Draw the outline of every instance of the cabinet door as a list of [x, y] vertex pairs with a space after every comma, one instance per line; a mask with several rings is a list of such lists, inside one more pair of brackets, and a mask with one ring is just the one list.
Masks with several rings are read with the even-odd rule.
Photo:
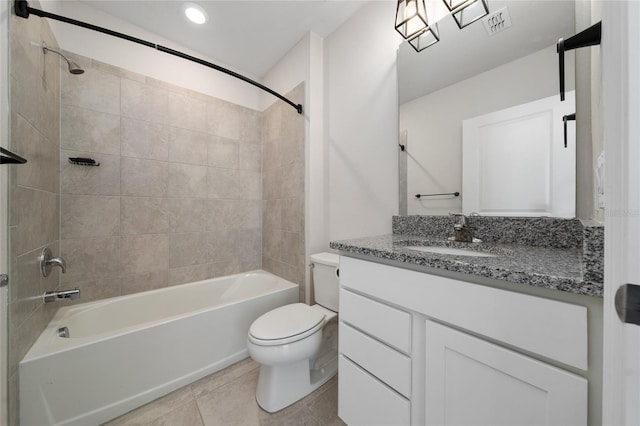
[[528, 357], [431, 321], [426, 321], [425, 416], [428, 425], [587, 425], [587, 381], [583, 378]]

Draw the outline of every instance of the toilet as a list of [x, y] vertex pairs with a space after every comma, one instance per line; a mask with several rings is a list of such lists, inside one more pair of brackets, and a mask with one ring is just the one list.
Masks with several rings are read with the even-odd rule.
[[248, 333], [247, 345], [250, 356], [261, 365], [256, 393], [256, 401], [267, 412], [279, 411], [304, 397], [333, 377], [337, 372], [337, 350], [338, 268], [339, 256], [331, 253], [319, 253], [311, 256], [316, 305], [311, 306], [301, 303], [289, 304], [265, 313], [253, 322]]

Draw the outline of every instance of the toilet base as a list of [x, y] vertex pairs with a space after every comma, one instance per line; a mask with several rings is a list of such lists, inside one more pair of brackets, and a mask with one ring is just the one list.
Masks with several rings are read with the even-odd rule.
[[325, 383], [337, 373], [338, 367], [337, 356], [320, 369], [310, 369], [310, 360], [306, 359], [291, 365], [261, 365], [256, 393], [256, 400], [260, 407], [266, 411], [272, 413], [287, 407], [306, 396]]

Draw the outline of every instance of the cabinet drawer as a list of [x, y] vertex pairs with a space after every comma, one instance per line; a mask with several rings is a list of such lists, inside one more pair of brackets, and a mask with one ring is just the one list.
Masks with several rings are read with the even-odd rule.
[[340, 316], [341, 320], [375, 337], [405, 353], [410, 353], [411, 347], [411, 314], [345, 290], [341, 288], [339, 301], [340, 309]]
[[410, 402], [373, 377], [341, 354], [339, 360], [339, 369], [340, 373], [338, 377], [339, 385], [338, 395], [339, 400], [338, 411], [339, 416], [348, 426], [368, 425], [389, 425], [397, 426], [410, 424]]
[[351, 360], [409, 399], [411, 390], [411, 362], [410, 358], [341, 322], [339, 330], [339, 350]]

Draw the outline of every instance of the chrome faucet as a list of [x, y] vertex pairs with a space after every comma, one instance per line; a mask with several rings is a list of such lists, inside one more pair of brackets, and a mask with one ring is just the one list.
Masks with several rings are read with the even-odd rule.
[[461, 219], [460, 222], [454, 224], [454, 229], [455, 235], [452, 239], [459, 242], [473, 242], [473, 230], [469, 223], [469, 218], [463, 214], [454, 213], [450, 213], [451, 216], [458, 217]]
[[40, 264], [41, 273], [43, 277], [47, 277], [51, 272], [52, 267], [54, 266], [61, 267], [62, 273], [66, 273], [66, 263], [63, 259], [58, 257], [54, 258], [51, 250], [46, 246], [42, 251], [42, 252], [39, 258]]
[[47, 303], [62, 300], [74, 300], [80, 298], [80, 290], [77, 288], [72, 290], [50, 291], [44, 293], [43, 297], [44, 303]]

